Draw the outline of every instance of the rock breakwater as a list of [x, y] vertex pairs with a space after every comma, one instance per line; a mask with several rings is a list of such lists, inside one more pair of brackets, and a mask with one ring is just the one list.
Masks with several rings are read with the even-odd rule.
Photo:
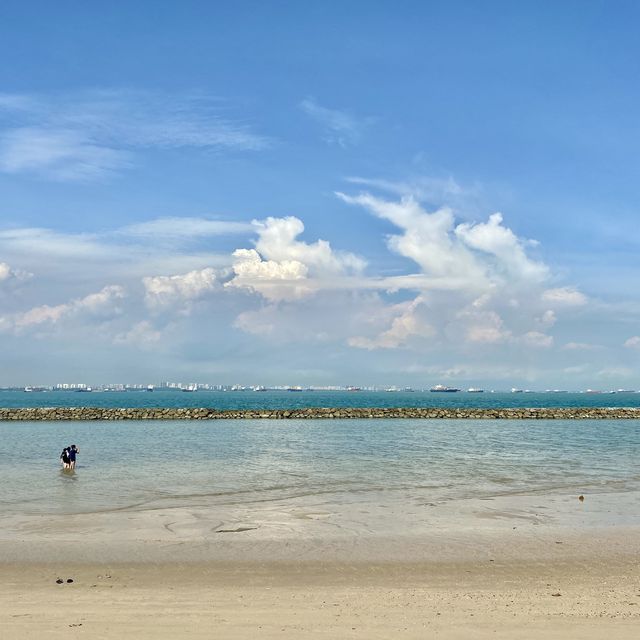
[[36, 408], [0, 408], [0, 421], [88, 421], [101, 420], [108, 421], [131, 420], [207, 420], [230, 419], [421, 419], [507, 419], [513, 420], [528, 419], [640, 419], [640, 408], [604, 408], [600, 407], [554, 408], [409, 408], [323, 408], [219, 410], [211, 408], [107, 408], [85, 407], [40, 407]]

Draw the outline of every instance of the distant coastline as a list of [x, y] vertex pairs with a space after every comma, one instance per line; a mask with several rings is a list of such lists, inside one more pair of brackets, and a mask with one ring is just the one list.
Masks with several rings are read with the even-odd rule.
[[79, 420], [83, 421], [102, 420], [209, 420], [232, 419], [493, 419], [541, 419], [545, 420], [564, 419], [640, 419], [640, 407], [558, 407], [526, 408], [520, 407], [504, 408], [414, 407], [341, 407], [331, 408], [317, 407], [282, 409], [233, 409], [225, 410], [185, 407], [176, 408], [56, 407], [0, 408], [0, 421], [58, 421]]

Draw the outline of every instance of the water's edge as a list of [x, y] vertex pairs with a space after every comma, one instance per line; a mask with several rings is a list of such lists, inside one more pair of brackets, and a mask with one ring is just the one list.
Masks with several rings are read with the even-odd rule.
[[640, 419], [640, 407], [588, 407], [486, 408], [400, 407], [391, 408], [375, 407], [337, 407], [333, 408], [315, 407], [284, 409], [245, 409], [221, 410], [209, 408], [189, 408], [91, 407], [16, 407], [0, 409], [0, 421], [138, 420], [187, 420], [250, 419], [414, 419], [528, 419], [552, 420], [559, 419]]

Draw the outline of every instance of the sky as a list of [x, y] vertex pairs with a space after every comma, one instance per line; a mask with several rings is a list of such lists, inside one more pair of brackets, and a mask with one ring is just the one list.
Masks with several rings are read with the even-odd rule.
[[0, 385], [178, 381], [223, 384], [465, 385], [493, 388], [640, 389], [640, 232], [640, 81], [639, 5], [634, 2], [385, 2], [109, 2], [5, 0], [0, 13]]

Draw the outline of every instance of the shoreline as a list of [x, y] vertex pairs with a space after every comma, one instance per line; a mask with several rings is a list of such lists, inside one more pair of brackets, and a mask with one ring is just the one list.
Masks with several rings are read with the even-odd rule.
[[243, 420], [270, 419], [274, 420], [313, 419], [465, 419], [488, 420], [549, 420], [604, 419], [617, 420], [640, 419], [640, 407], [626, 407], [622, 408], [608, 407], [480, 408], [401, 407], [389, 408], [347, 407], [332, 408], [314, 407], [293, 409], [261, 409], [221, 410], [210, 408], [147, 408], [133, 407], [129, 408], [69, 407], [23, 407], [19, 408], [0, 408], [0, 421], [90, 421], [141, 420]]

